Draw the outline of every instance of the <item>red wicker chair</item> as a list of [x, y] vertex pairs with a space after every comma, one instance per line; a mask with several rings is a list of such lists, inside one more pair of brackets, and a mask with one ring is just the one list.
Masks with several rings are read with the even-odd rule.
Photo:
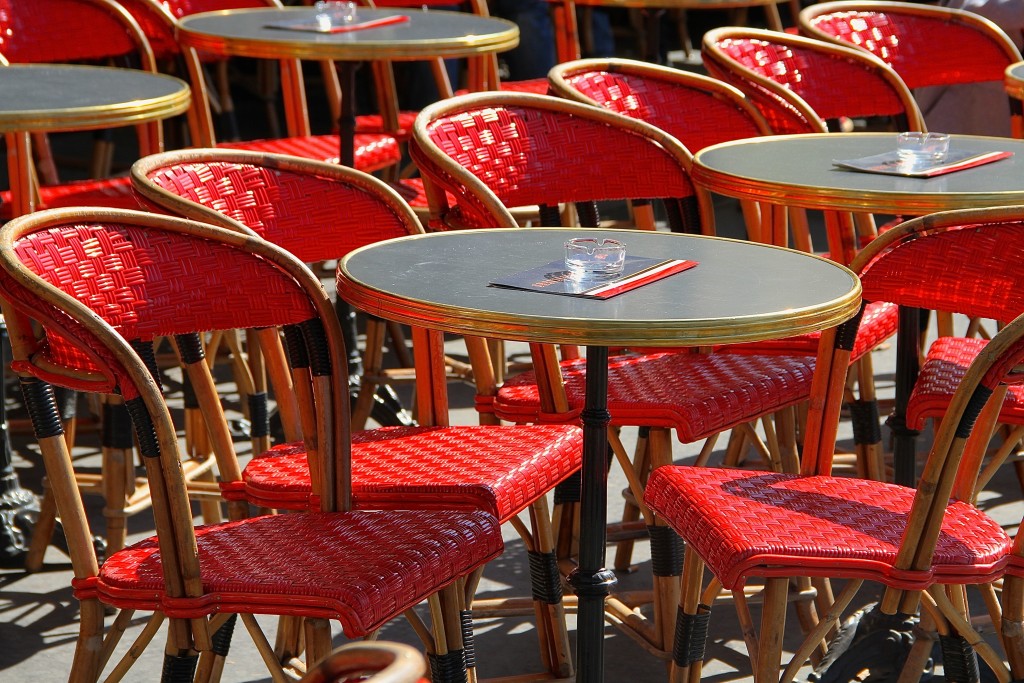
[[[576, 201], [582, 224], [596, 226], [595, 200], [665, 197], [672, 228], [700, 232], [700, 216], [706, 215], [705, 197], [694, 194], [688, 175], [690, 155], [674, 138], [650, 125], [593, 107], [543, 96], [506, 93], [483, 93], [454, 98], [425, 108], [417, 122], [412, 153], [430, 187], [446, 189], [451, 195], [436, 194], [432, 211], [436, 226], [516, 227], [505, 206], [539, 204], [545, 225], [559, 224], [558, 203]], [[631, 478], [636, 500], [640, 500], [645, 458], [652, 463], [671, 462], [671, 428], [684, 443], [705, 439], [801, 402], [809, 395], [813, 356], [751, 356], [662, 352], [644, 355], [626, 354], [614, 357], [609, 366], [609, 408], [612, 426], [643, 426], [645, 455], [638, 456], [637, 475]], [[513, 376], [499, 389], [478, 395], [478, 410], [511, 422], [575, 422], [584, 405], [585, 364], [571, 352], [560, 364], [552, 347], [534, 348], [534, 371]], [[667, 559], [663, 567], [672, 567], [673, 539], [661, 530], [651, 534], [659, 539], [651, 552]], [[619, 446], [614, 453], [629, 474], [635, 469]], [[555, 500], [572, 500], [570, 492], [564, 488]], [[658, 619], [659, 636], [672, 627]], [[448, 206], [448, 197], [458, 197], [458, 205]], [[786, 444], [793, 436], [782, 434], [779, 441]], [[666, 646], [664, 638], [655, 647]]]
[[[911, 90], [928, 86], [1002, 81], [1006, 67], [1022, 59], [1021, 54], [1011, 39], [994, 23], [976, 14], [944, 7], [897, 2], [855, 1], [848, 2], [824, 2], [804, 9], [799, 16], [800, 29], [811, 37], [837, 44], [854, 46], [868, 51], [892, 67]], [[1016, 137], [1024, 136], [1024, 113], [1021, 109], [1021, 101], [1009, 98], [1011, 129]]]
[[[467, 507], [487, 510], [504, 523], [530, 507], [534, 527], [527, 540], [539, 618], [544, 663], [550, 674], [560, 678], [571, 674], [561, 593], [553, 549], [543, 542], [552, 535], [545, 493], [577, 471], [581, 465], [582, 435], [577, 428], [560, 426], [478, 427], [447, 427], [446, 405], [432, 412], [426, 401], [418, 399], [419, 426], [358, 432], [353, 437], [353, 490], [356, 507], [380, 508], [409, 507], [435, 509]], [[181, 215], [242, 232], [254, 232], [308, 263], [338, 258], [363, 245], [423, 231], [409, 207], [385, 184], [357, 171], [294, 158], [223, 150], [187, 150], [141, 159], [131, 170], [136, 189], [147, 203]], [[265, 457], [255, 459], [244, 469], [241, 488], [225, 494], [263, 507], [302, 510], [320, 506], [311, 483], [307, 451], [289, 435], [291, 443], [271, 449]], [[381, 367], [384, 321], [369, 320], [365, 373], [353, 420], [358, 426], [365, 422], [377, 383], [391, 381]], [[288, 433], [302, 434], [297, 424]], [[303, 361], [292, 357], [293, 368]]]
[[[756, 681], [778, 681], [785, 616], [783, 599], [792, 576], [842, 577], [849, 580], [829, 614], [808, 636], [782, 677], [788, 681], [845, 609], [864, 580], [877, 581], [887, 587], [879, 608], [883, 615], [911, 615], [917, 611], [922, 590], [931, 597], [922, 604], [943, 628], [944, 653], [969, 652], [976, 639], [967, 622], [957, 611], [959, 587], [944, 588], [944, 584], [984, 584], [1001, 575], [1012, 543], [1000, 526], [972, 505], [978, 470], [1006, 384], [1018, 385], [1023, 378], [1015, 367], [1024, 357], [1024, 318], [1017, 318], [999, 334], [966, 372], [941, 426], [917, 490], [879, 481], [830, 477], [838, 402], [844, 378], [834, 371], [816, 406], [820, 409], [813, 431], [810, 427], [800, 475], [770, 474], [711, 468], [663, 467], [653, 473], [646, 492], [648, 505], [688, 541], [688, 574], [682, 592], [674, 680], [686, 680], [703, 658], [703, 644], [691, 641], [696, 625], [708, 619], [711, 601], [722, 587], [741, 598], [743, 584], [751, 577], [767, 578], [760, 642], [756, 646]], [[989, 313], [1001, 318], [1020, 297], [1005, 280], [1018, 280], [1023, 272], [1016, 250], [992, 245], [1021, 244], [1020, 208], [953, 212], [911, 220], [882, 235], [859, 255], [852, 266], [862, 279], [865, 301], [888, 300], [910, 308], [941, 302], [961, 306], [983, 301]], [[856, 320], [836, 334], [833, 368], [840, 369], [850, 348]], [[701, 573], [705, 562], [720, 583], [701, 596]], [[998, 656], [983, 644], [978, 650], [991, 667], [1003, 668]], [[989, 403], [976, 429], [974, 422], [994, 391], [997, 399]], [[965, 663], [950, 661], [951, 671]], [[976, 434], [965, 451], [973, 427]], [[913, 328], [917, 317], [907, 316]]]
[[704, 35], [702, 51], [705, 65], [711, 75], [738, 88], [756, 105], [775, 133], [811, 133], [829, 131], [826, 122], [844, 117], [896, 117], [898, 130], [924, 130], [923, 119], [910, 92], [900, 78], [880, 60], [858, 50], [788, 34], [736, 27], [713, 29]]
[[[352, 511], [346, 364], [341, 331], [327, 295], [302, 263], [279, 248], [256, 238], [193, 222], [146, 213], [96, 209], [43, 211], [8, 223], [0, 235], [3, 300], [18, 369], [69, 538], [88, 539], [87, 522], [75, 487], [70, 484], [68, 454], [47, 381], [79, 389], [121, 393], [131, 412], [152, 489], [157, 535], [111, 555], [98, 570], [89, 544], [76, 543], [74, 592], [82, 605], [81, 627], [72, 680], [96, 680], [122, 630], [113, 628], [103, 644], [103, 606], [155, 612], [151, 625], [120, 667], [130, 666], [166, 616], [170, 621], [163, 679], [192, 682], [198, 652], [213, 653], [218, 647], [213, 634], [230, 614], [240, 614], [275, 678], [284, 676], [253, 615], [274, 614], [305, 618], [306, 656], [314, 662], [330, 653], [329, 619], [338, 620], [348, 636], [362, 637], [445, 586], [440, 613], [460, 609], [463, 578], [501, 553], [502, 545], [497, 521], [484, 511]], [[257, 517], [194, 528], [181, 476], [177, 438], [152, 365], [141, 357], [154, 335], [174, 337], [219, 445], [232, 447], [195, 330], [244, 328], [287, 325], [308, 349], [312, 362], [306, 377], [312, 390], [298, 403], [305, 416], [307, 447], [318, 454], [321, 512]], [[429, 646], [444, 680], [465, 680], [465, 664], [457, 624]], [[30, 320], [40, 322], [45, 335], [35, 336]]]

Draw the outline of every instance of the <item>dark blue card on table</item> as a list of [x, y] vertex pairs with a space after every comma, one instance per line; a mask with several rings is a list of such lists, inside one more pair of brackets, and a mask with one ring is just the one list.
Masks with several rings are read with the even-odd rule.
[[696, 261], [673, 259], [657, 259], [627, 255], [621, 273], [611, 276], [575, 279], [566, 268], [564, 260], [553, 261], [547, 264], [491, 281], [492, 286], [561, 295], [601, 299], [606, 299], [699, 265]]

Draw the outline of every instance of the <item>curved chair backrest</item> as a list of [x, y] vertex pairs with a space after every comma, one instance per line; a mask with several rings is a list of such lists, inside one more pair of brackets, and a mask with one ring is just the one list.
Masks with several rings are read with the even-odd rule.
[[138, 57], [142, 69], [155, 72], [155, 63], [152, 50], [141, 28], [128, 12], [119, 4], [110, 0], [34, 0], [30, 3], [13, 0], [0, 0], [0, 51], [11, 63], [66, 62], [112, 58]]
[[1020, 51], [1002, 29], [987, 19], [971, 12], [936, 6], [903, 2], [878, 2], [854, 0], [849, 2], [825, 2], [806, 7], [799, 16], [801, 30], [817, 39], [864, 49], [882, 60], [894, 69], [909, 88], [989, 81], [1002, 81], [1006, 66], [1022, 59]]
[[[547, 96], [518, 93], [480, 93], [447, 99], [425, 108], [416, 120], [411, 154], [428, 182], [452, 194], [430, 191], [433, 228], [457, 225], [480, 227], [516, 227], [516, 223], [507, 207], [541, 205], [544, 224], [558, 225], [558, 203], [575, 202], [580, 208], [580, 221], [585, 225], [596, 225], [596, 208], [583, 208], [599, 200], [636, 199], [665, 199], [673, 229], [699, 231], [699, 223], [709, 215], [710, 208], [694, 189], [689, 177], [691, 154], [672, 136], [650, 125], [594, 107]], [[448, 198], [457, 198], [458, 207], [447, 206]]]
[[923, 118], [908, 88], [885, 63], [864, 51], [789, 34], [737, 27], [725, 27], [710, 31], [704, 35], [702, 51], [704, 62], [710, 74], [738, 88], [754, 103], [775, 133], [799, 133], [828, 132], [826, 122], [843, 117], [895, 117], [899, 130], [924, 130]]
[[300, 679], [300, 683], [339, 683], [358, 680], [367, 683], [420, 683], [426, 668], [423, 657], [419, 651], [408, 645], [383, 641], [365, 641], [367, 642], [349, 643], [340, 647], [312, 668]]
[[353, 169], [295, 157], [232, 150], [194, 149], [175, 151], [146, 157], [134, 163], [131, 172], [134, 189], [143, 202], [179, 215], [243, 232], [250, 231], [282, 247], [306, 263], [338, 258], [355, 249], [378, 241], [423, 232], [419, 222], [407, 203], [389, 186], [373, 177]]
[[692, 153], [711, 145], [732, 140], [770, 134], [771, 130], [756, 109], [739, 90], [718, 80], [689, 72], [632, 60], [618, 59], [587, 59], [556, 65], [548, 74], [551, 92], [565, 98], [602, 107], [614, 112], [649, 123], [673, 135]]

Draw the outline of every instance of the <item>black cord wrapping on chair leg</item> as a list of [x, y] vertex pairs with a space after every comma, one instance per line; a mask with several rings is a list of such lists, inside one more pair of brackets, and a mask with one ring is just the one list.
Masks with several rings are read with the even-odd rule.
[[475, 643], [472, 610], [462, 610], [460, 613], [460, 626], [463, 639], [464, 657], [466, 668], [471, 669], [476, 667], [475, 652]]
[[943, 667], [945, 680], [950, 683], [978, 683], [980, 675], [976, 652], [966, 639], [958, 635], [940, 635], [939, 639], [943, 658]]
[[689, 234], [702, 234], [699, 206], [695, 196], [664, 201], [670, 232]]
[[160, 449], [155, 427], [142, 398], [136, 397], [124, 403], [132, 419], [139, 444], [140, 453], [144, 457], [160, 457]]
[[543, 205], [539, 205], [539, 216], [542, 226], [547, 227], [556, 227], [561, 226], [561, 216], [557, 206]]
[[231, 641], [236, 624], [238, 615], [233, 613], [213, 634], [211, 640], [211, 651], [216, 655], [223, 657], [228, 656]]
[[161, 683], [192, 683], [194, 678], [198, 659], [198, 654], [190, 654], [186, 655], [165, 655], [161, 679]]
[[250, 436], [253, 438], [259, 438], [271, 435], [270, 418], [268, 404], [268, 396], [266, 392], [259, 392], [248, 395], [248, 400], [250, 425]]
[[560, 483], [555, 486], [554, 493], [554, 504], [557, 505], [573, 503], [577, 503], [581, 501], [581, 473], [578, 470]]
[[162, 387], [159, 370], [157, 365], [153, 343], [137, 339], [131, 341], [130, 345], [146, 366], [158, 387]]
[[548, 604], [557, 604], [561, 602], [563, 594], [560, 574], [557, 563], [557, 558], [555, 552], [547, 552], [529, 551], [528, 556], [531, 579], [532, 596], [534, 600]]
[[316, 317], [298, 324], [305, 340], [312, 375], [318, 377], [328, 376], [332, 373], [331, 362], [331, 355], [322, 321]]
[[285, 325], [283, 329], [285, 341], [285, 346], [289, 363], [293, 369], [305, 368], [309, 368], [309, 359], [302, 333], [297, 325]]
[[432, 654], [428, 656], [430, 664], [432, 683], [466, 683], [468, 679], [466, 669], [464, 650], [460, 649], [450, 651], [445, 655]]
[[849, 404], [853, 434], [855, 445], [880, 443], [882, 437], [881, 432], [878, 402], [873, 400], [869, 401], [855, 400]]
[[25, 403], [35, 434], [36, 438], [41, 439], [57, 436], [62, 436], [64, 432], [63, 424], [57, 406], [52, 385], [36, 378], [22, 377], [20, 381]]
[[101, 442], [104, 447], [121, 450], [129, 450], [134, 447], [132, 423], [130, 415], [123, 402], [104, 403], [103, 408]]
[[697, 662], [703, 662], [705, 655], [705, 648], [709, 627], [711, 612], [710, 606], [703, 604], [698, 604], [696, 614], [686, 614], [681, 607], [678, 611], [672, 657], [675, 664], [681, 667], [685, 667]]
[[599, 223], [600, 219], [597, 204], [592, 202], [576, 202], [576, 208], [579, 222], [582, 227], [599, 227]]
[[652, 569], [653, 575], [662, 577], [681, 576], [682, 572], [685, 549], [685, 543], [672, 527], [651, 525], [647, 527], [650, 536]]

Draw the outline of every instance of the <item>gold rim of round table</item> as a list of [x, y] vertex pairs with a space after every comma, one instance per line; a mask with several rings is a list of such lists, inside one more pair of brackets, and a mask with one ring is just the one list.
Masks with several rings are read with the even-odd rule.
[[1024, 60], [1008, 66], [1005, 72], [1005, 88], [1008, 95], [1018, 100], [1024, 100]]

